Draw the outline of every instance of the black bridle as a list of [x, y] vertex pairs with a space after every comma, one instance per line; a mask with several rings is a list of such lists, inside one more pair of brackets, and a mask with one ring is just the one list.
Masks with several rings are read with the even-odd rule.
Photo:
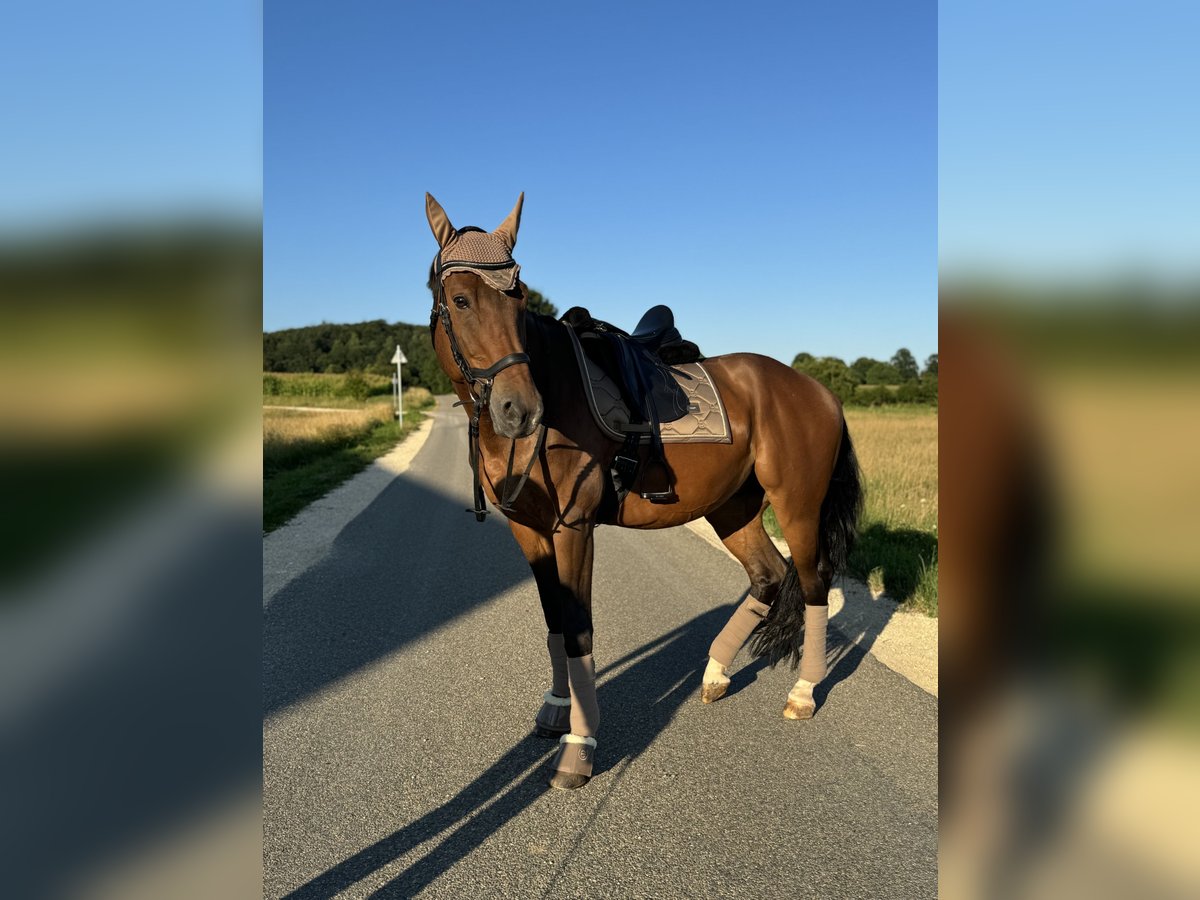
[[[430, 319], [431, 337], [439, 321], [447, 337], [451, 354], [465, 381], [472, 401], [472, 410], [468, 433], [469, 460], [473, 476], [473, 508], [466, 511], [474, 513], [477, 522], [483, 522], [488, 513], [480, 475], [479, 421], [483, 412], [489, 407], [494, 380], [499, 373], [513, 365], [530, 364], [530, 357], [524, 350], [508, 354], [482, 370], [472, 367], [461, 352], [453, 328], [441, 276], [447, 266], [453, 264], [444, 262], [440, 250], [434, 262], [432, 278], [435, 302]], [[524, 472], [514, 490], [499, 496], [498, 508], [505, 513], [512, 512], [512, 507], [527, 482], [535, 462], [541, 454], [545, 439], [546, 427], [539, 422], [537, 441]], [[516, 443], [515, 437], [511, 444], [505, 484], [512, 478]], [[505, 268], [514, 264], [489, 264], [470, 262], [470, 267], [482, 269]], [[523, 319], [520, 326], [522, 347], [526, 344], [525, 323]], [[457, 231], [481, 230], [471, 227]], [[465, 401], [459, 401], [455, 406], [465, 405]]]

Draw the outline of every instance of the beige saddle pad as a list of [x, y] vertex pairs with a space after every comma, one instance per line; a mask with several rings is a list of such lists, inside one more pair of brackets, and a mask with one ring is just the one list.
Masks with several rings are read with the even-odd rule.
[[[717, 388], [702, 363], [688, 363], [670, 367], [671, 373], [687, 397], [689, 412], [678, 420], [660, 425], [661, 440], [665, 443], [733, 443], [728, 417]], [[612, 439], [622, 442], [627, 432], [640, 432], [642, 442], [649, 442], [650, 425], [642, 423], [631, 423], [630, 413], [615, 382], [587, 354], [582, 345], [583, 341], [603, 339], [585, 335], [582, 339], [568, 326], [569, 333], [580, 369], [589, 407], [598, 427]]]

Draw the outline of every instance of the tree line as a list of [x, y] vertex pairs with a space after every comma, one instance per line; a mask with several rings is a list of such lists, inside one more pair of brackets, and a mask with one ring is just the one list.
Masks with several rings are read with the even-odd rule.
[[[440, 367], [433, 349], [428, 326], [387, 322], [383, 319], [351, 324], [323, 324], [263, 333], [263, 368], [265, 372], [284, 373], [331, 373], [340, 374], [356, 372], [386, 375], [395, 370], [391, 360], [398, 344], [408, 361], [404, 368], [405, 386], [422, 386], [437, 394], [452, 392], [450, 381]], [[533, 312], [557, 316], [557, 309], [543, 294], [529, 288], [527, 306]]]
[[[395, 370], [391, 360], [398, 344], [408, 361], [404, 371], [405, 385], [426, 387], [435, 394], [452, 392], [450, 382], [438, 363], [427, 326], [373, 320], [354, 324], [323, 324], [263, 333], [263, 367], [265, 372], [320, 373], [369, 373], [386, 375]], [[798, 353], [792, 363], [793, 368], [810, 375], [832, 390], [847, 405], [871, 406], [898, 403], [937, 403], [938, 354], [931, 355], [921, 369], [909, 349], [901, 348], [887, 362], [861, 356], [849, 365], [839, 358]], [[530, 288], [528, 306], [534, 312], [557, 316], [555, 305], [539, 292]]]
[[900, 348], [887, 362], [861, 356], [849, 365], [837, 357], [817, 357], [805, 352], [797, 354], [792, 363], [793, 368], [811, 376], [833, 391], [845, 405], [872, 406], [900, 403], [938, 403], [938, 355], [934, 353], [927, 358], [922, 369], [908, 348]]

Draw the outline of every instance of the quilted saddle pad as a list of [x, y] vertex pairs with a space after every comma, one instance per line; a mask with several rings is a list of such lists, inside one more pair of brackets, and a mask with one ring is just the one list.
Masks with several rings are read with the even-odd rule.
[[[670, 367], [671, 374], [687, 396], [688, 412], [677, 420], [659, 425], [662, 443], [733, 443], [728, 417], [718, 389], [702, 363], [686, 363]], [[590, 339], [586, 334], [581, 340], [569, 326], [568, 330], [580, 369], [587, 402], [598, 427], [615, 441], [622, 441], [628, 432], [640, 432], [642, 441], [648, 443], [650, 426], [644, 423], [632, 423], [629, 410], [616, 383], [584, 350], [582, 342]]]

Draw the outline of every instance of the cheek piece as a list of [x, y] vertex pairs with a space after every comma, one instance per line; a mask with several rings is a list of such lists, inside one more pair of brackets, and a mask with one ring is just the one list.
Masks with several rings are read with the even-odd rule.
[[[488, 512], [480, 475], [479, 422], [483, 412], [488, 408], [495, 376], [510, 366], [530, 363], [528, 353], [523, 350], [509, 354], [483, 369], [473, 368], [463, 356], [454, 332], [443, 283], [444, 274], [449, 270], [474, 272], [490, 283], [495, 283], [495, 273], [500, 270], [513, 270], [506, 277], [516, 282], [517, 265], [510, 259], [497, 263], [490, 263], [443, 259], [444, 252], [457, 244], [460, 235], [480, 233], [480, 228], [459, 229], [435, 259], [433, 269], [435, 303], [430, 320], [431, 336], [440, 324], [447, 338], [451, 354], [467, 385], [472, 399], [472, 412], [468, 432], [469, 460], [473, 475], [473, 508], [466, 511], [474, 513], [477, 522], [483, 522]], [[534, 464], [541, 454], [546, 436], [545, 424], [539, 424], [538, 439], [525, 470], [515, 487], [497, 499], [500, 510], [509, 513], [528, 480]], [[510, 450], [505, 484], [511, 483], [517, 441], [514, 437]], [[522, 344], [525, 336], [522, 328]]]

